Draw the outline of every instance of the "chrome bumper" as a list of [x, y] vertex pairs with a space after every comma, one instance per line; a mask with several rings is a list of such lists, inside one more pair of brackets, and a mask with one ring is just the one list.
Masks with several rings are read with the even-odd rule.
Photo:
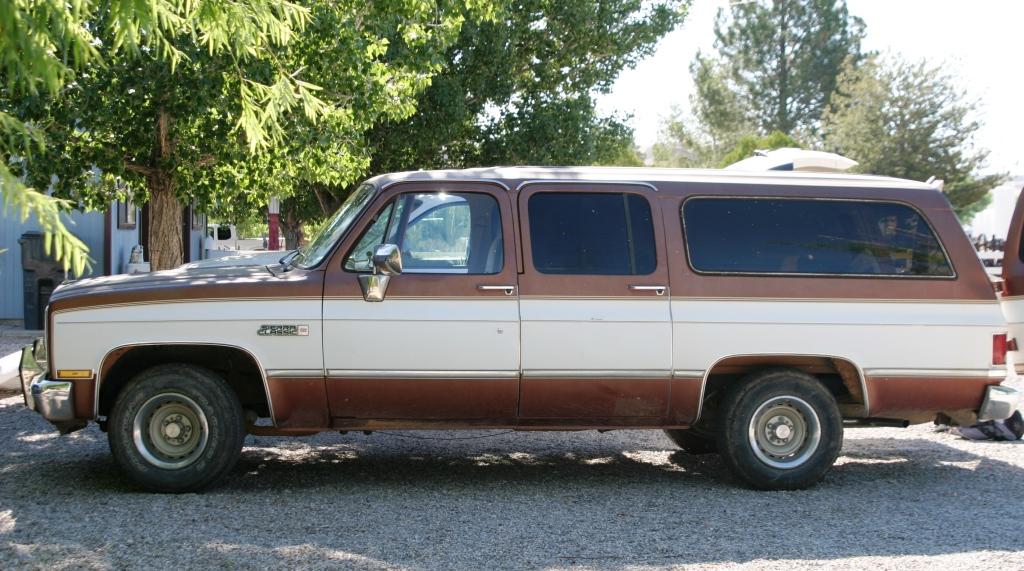
[[69, 432], [83, 426], [85, 422], [75, 419], [72, 382], [56, 381], [47, 378], [46, 359], [40, 339], [34, 344], [23, 348], [19, 369], [23, 395], [26, 406], [35, 411], [52, 423], [63, 433]]
[[995, 420], [1003, 420], [1010, 417], [1020, 404], [1021, 398], [1021, 394], [1019, 390], [1011, 387], [1000, 385], [992, 385], [987, 388], [985, 398], [981, 407], [978, 412], [978, 421]]

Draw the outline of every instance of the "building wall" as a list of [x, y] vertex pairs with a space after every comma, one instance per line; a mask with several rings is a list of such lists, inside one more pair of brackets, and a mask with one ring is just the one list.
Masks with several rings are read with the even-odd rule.
[[1024, 174], [1011, 177], [1012, 178], [992, 191], [992, 201], [986, 209], [976, 215], [967, 228], [971, 235], [976, 237], [983, 234], [989, 239], [994, 238], [1005, 239], [1008, 231], [1011, 218], [1019, 195], [1024, 185]]
[[[0, 319], [21, 319], [24, 313], [23, 276], [21, 261], [21, 247], [18, 241], [23, 233], [41, 230], [37, 221], [31, 215], [25, 222], [19, 219], [18, 213], [0, 211], [0, 250], [4, 250], [0, 255]], [[104, 213], [73, 211], [65, 216], [65, 223], [72, 232], [86, 243], [89, 249], [89, 256], [93, 259], [91, 271], [85, 276], [102, 275], [104, 267]]]
[[[111, 240], [110, 265], [110, 274], [125, 273], [132, 248], [140, 243], [138, 223], [134, 228], [118, 229], [117, 210], [117, 202], [111, 204], [110, 229]], [[136, 221], [141, 218], [141, 209], [136, 208]]]

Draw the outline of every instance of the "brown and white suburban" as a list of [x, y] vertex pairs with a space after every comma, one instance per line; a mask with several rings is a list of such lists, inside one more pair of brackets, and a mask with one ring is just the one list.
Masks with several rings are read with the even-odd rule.
[[662, 429], [690, 452], [718, 451], [740, 479], [758, 488], [801, 488], [820, 480], [839, 454], [844, 426], [927, 422], [942, 413], [960, 422], [1009, 416], [1018, 393], [1000, 384], [1007, 376], [1008, 327], [992, 284], [943, 194], [928, 184], [888, 178], [832, 174], [600, 168], [498, 168], [387, 174], [366, 181], [303, 250], [267, 265], [187, 266], [171, 271], [81, 280], [58, 287], [49, 306], [47, 340], [23, 355], [25, 401], [66, 433], [95, 420], [109, 435], [115, 459], [136, 481], [153, 490], [182, 491], [208, 486], [233, 467], [246, 433], [300, 435], [330, 430], [510, 428], [521, 430]]

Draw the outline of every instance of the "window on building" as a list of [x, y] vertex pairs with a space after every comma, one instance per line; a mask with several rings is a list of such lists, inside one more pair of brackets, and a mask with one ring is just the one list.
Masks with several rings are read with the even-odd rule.
[[918, 211], [906, 205], [895, 203], [839, 200], [734, 198], [692, 198], [683, 204], [682, 217], [690, 263], [699, 272], [940, 277], [952, 277], [954, 273], [946, 255], [928, 223]]
[[657, 264], [651, 208], [647, 200], [639, 195], [627, 193], [579, 193], [543, 192], [532, 195], [528, 203], [531, 246], [533, 264], [537, 271], [548, 274], [611, 275], [644, 275], [654, 272]]

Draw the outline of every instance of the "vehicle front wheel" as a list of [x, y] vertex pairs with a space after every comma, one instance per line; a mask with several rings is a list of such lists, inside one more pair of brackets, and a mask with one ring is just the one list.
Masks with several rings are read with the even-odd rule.
[[803, 489], [817, 483], [833, 465], [842, 446], [843, 429], [841, 416], [833, 395], [811, 375], [791, 370], [771, 370], [752, 374], [727, 391], [722, 402], [718, 438], [718, 449], [723, 460], [733, 473], [754, 488], [769, 490]]
[[222, 378], [210, 370], [190, 365], [171, 364], [158, 366], [142, 372], [126, 385], [117, 398], [110, 419], [108, 439], [114, 459], [130, 478], [146, 489], [158, 492], [187, 492], [200, 490], [213, 484], [234, 466], [240, 454], [245, 433], [241, 406], [235, 394]]

